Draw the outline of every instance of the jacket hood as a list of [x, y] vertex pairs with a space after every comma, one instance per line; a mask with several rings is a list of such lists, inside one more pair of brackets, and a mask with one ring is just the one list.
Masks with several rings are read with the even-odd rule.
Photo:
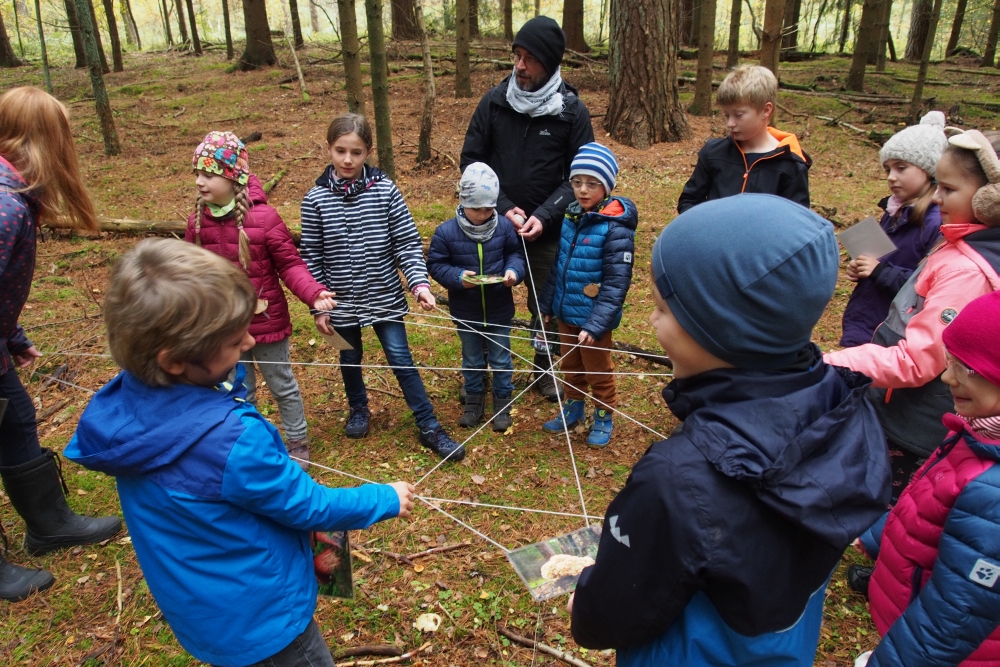
[[[26, 187], [26, 183], [21, 175], [11, 163], [0, 155], [0, 191], [4, 190], [11, 192], [20, 190]], [[37, 209], [39, 202], [37, 198], [32, 192], [21, 192], [17, 193], [27, 201], [30, 206]]]
[[671, 411], [684, 421], [683, 433], [721, 474], [751, 486], [759, 499], [775, 512], [840, 549], [868, 528], [882, 514], [889, 499], [889, 472], [881, 426], [863, 394], [872, 381], [861, 374], [825, 364], [817, 347], [810, 343], [792, 367], [774, 371], [722, 369], [671, 382], [663, 392]]
[[[64, 453], [66, 457], [86, 467], [115, 476], [133, 476], [149, 474], [173, 463], [207, 434], [224, 422], [246, 395], [244, 368], [239, 364], [235, 383], [222, 383], [217, 388], [186, 385], [172, 385], [168, 387], [149, 387], [125, 370], [95, 394], [85, 411], [86, 419], [81, 419], [79, 427]], [[158, 405], [157, 410], [137, 411], [129, 408], [139, 403], [146, 405]]]
[[583, 212], [578, 201], [573, 201], [567, 208], [567, 214], [570, 219], [578, 218], [586, 224], [596, 223], [604, 220], [613, 221], [634, 231], [638, 228], [638, 214], [636, 206], [630, 199], [612, 195], [606, 205], [599, 211]]
[[316, 186], [326, 189], [340, 196], [350, 196], [368, 189], [377, 182], [387, 178], [386, 174], [377, 167], [365, 164], [360, 178], [349, 181], [337, 178], [334, 165], [328, 165], [324, 171], [315, 181]]
[[949, 242], [954, 243], [970, 234], [990, 228], [989, 226], [979, 223], [961, 223], [957, 224], [942, 224], [940, 227], [941, 234]]

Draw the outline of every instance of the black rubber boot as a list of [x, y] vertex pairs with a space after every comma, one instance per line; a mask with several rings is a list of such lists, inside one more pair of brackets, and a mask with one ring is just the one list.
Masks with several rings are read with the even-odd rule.
[[848, 567], [847, 576], [847, 582], [850, 589], [868, 598], [868, 592], [869, 584], [873, 571], [872, 567], [857, 565], [852, 565]]
[[493, 411], [494, 417], [492, 423], [493, 430], [497, 432], [506, 432], [513, 424], [510, 412], [512, 401], [512, 397], [499, 397], [493, 396]]
[[4, 557], [0, 555], [0, 599], [11, 601], [20, 601], [25, 599], [33, 593], [47, 589], [52, 586], [55, 580], [52, 574], [46, 570], [25, 568], [8, 562]]
[[60, 459], [51, 449], [42, 448], [43, 455], [18, 466], [0, 467], [0, 477], [12, 504], [27, 526], [25, 545], [31, 555], [40, 555], [63, 547], [101, 542], [113, 536], [122, 529], [121, 519], [116, 516], [94, 518], [78, 515], [69, 508], [65, 495], [68, 491], [62, 478]]
[[478, 394], [467, 394], [464, 406], [464, 411], [462, 416], [457, 423], [461, 426], [468, 428], [474, 427], [483, 421], [485, 413], [485, 394], [480, 393]]
[[553, 375], [549, 371], [553, 364], [553, 360], [549, 355], [541, 353], [536, 353], [533, 362], [536, 369], [536, 377], [541, 373], [541, 377], [534, 385], [536, 391], [550, 402], [558, 402], [562, 399]]

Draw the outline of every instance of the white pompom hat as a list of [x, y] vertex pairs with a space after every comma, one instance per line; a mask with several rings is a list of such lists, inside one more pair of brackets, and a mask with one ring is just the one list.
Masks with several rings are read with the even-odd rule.
[[901, 160], [915, 165], [934, 178], [936, 174], [936, 165], [948, 143], [944, 130], [946, 119], [941, 111], [930, 111], [921, 119], [920, 124], [907, 127], [888, 139], [880, 151], [880, 160], [883, 165], [890, 160]]

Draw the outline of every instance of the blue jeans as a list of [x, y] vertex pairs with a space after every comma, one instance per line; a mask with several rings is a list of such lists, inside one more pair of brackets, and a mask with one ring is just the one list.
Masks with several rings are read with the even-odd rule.
[[487, 365], [493, 369], [493, 395], [499, 398], [507, 398], [513, 394], [513, 366], [510, 348], [510, 327], [498, 325], [471, 325], [460, 323], [458, 327], [458, 334], [462, 344], [462, 374], [465, 380], [465, 389], [468, 394], [482, 394], [484, 390]]
[[[400, 386], [407, 404], [413, 414], [418, 427], [424, 429], [439, 426], [433, 407], [429, 400], [422, 380], [412, 358], [408, 344], [405, 326], [401, 320], [381, 320], [371, 325], [381, 344], [387, 360]], [[360, 365], [363, 357], [361, 327], [334, 327], [337, 332], [355, 349], [340, 351], [341, 371], [349, 404], [353, 408], [367, 406], [368, 399]]]
[[270, 657], [256, 663], [249, 667], [334, 667], [334, 662], [329, 649], [315, 621], [311, 620], [306, 629], [284, 649]]

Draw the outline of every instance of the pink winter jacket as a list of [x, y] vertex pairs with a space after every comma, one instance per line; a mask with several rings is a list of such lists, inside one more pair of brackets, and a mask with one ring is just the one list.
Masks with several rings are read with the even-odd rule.
[[[267, 205], [267, 197], [258, 178], [251, 174], [247, 186], [251, 206], [243, 225], [249, 238], [251, 259], [248, 274], [259, 298], [269, 302], [266, 311], [253, 317], [249, 330], [256, 342], [264, 344], [277, 342], [288, 338], [293, 331], [285, 294], [279, 281], [279, 277], [298, 298], [311, 308], [325, 287], [314, 280], [300, 256], [287, 227], [275, 209]], [[203, 215], [200, 234], [203, 247], [231, 261], [239, 268], [239, 234], [231, 213], [218, 220], [206, 210]], [[195, 223], [197, 213], [193, 213], [188, 220], [185, 241], [195, 242]]]
[[962, 240], [966, 235], [989, 228], [981, 224], [941, 225], [945, 241], [929, 254], [919, 274], [916, 286], [917, 295], [924, 299], [922, 309], [909, 320], [905, 328], [905, 338], [894, 346], [886, 347], [876, 344], [868, 344], [827, 353], [823, 357], [827, 363], [858, 371], [872, 378], [875, 387], [886, 388], [920, 387], [941, 375], [946, 367], [941, 333], [947, 325], [972, 299], [1000, 289], [1000, 277], [990, 264]]

